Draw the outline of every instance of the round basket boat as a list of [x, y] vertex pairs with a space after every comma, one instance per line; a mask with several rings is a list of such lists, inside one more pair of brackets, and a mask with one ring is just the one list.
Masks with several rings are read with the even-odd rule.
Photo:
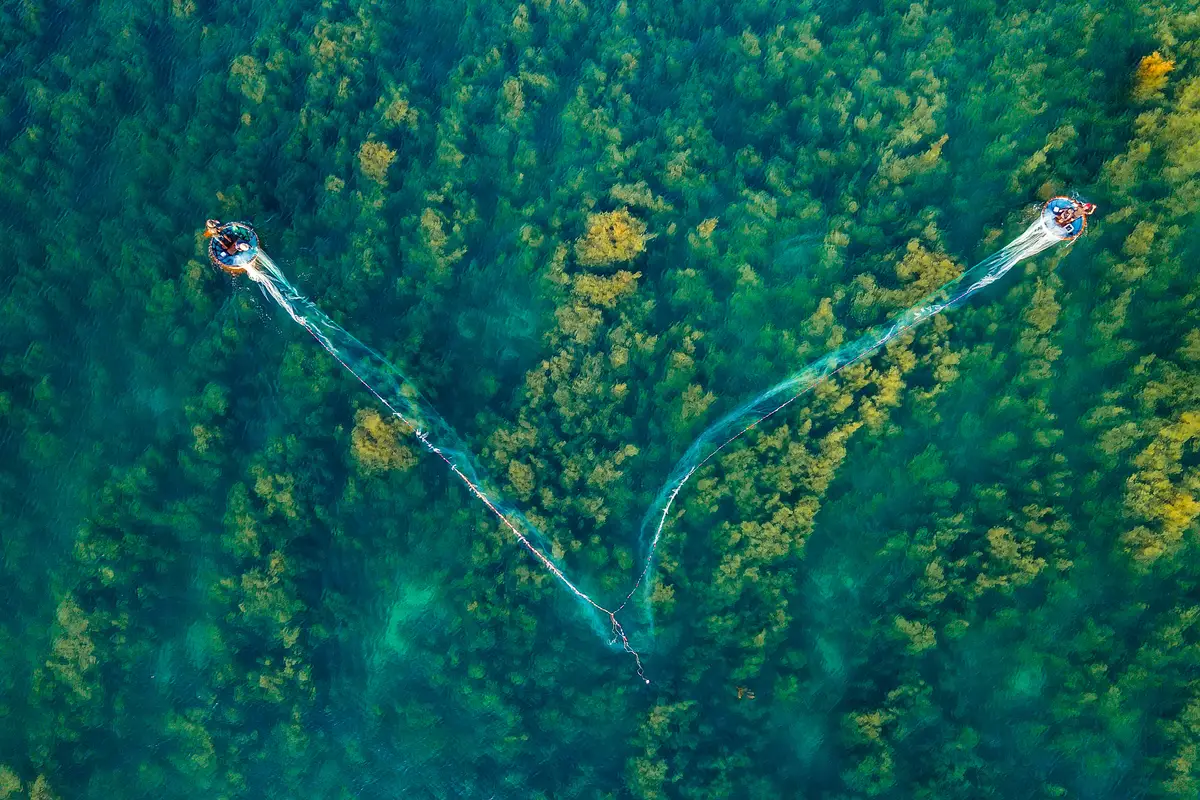
[[[221, 225], [209, 241], [208, 252], [211, 263], [219, 268], [235, 274], [245, 273], [247, 267], [253, 263], [259, 253], [259, 242], [257, 234], [249, 224], [241, 222], [232, 222]], [[248, 247], [241, 247], [231, 254], [221, 244], [232, 240], [239, 245], [245, 243]]]
[[1041, 219], [1048, 232], [1063, 240], [1073, 240], [1083, 233], [1086, 228], [1086, 215], [1082, 214], [1066, 226], [1059, 225], [1055, 220], [1055, 214], [1061, 210], [1075, 207], [1079, 204], [1070, 198], [1062, 197], [1054, 197], [1046, 203], [1041, 214]]

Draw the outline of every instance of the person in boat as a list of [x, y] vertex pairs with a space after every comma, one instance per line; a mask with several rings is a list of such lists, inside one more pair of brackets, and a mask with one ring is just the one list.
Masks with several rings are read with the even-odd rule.
[[1062, 207], [1054, 212], [1054, 219], [1056, 224], [1063, 228], [1067, 228], [1076, 220], [1082, 217], [1085, 218], [1095, 212], [1096, 208], [1095, 204], [1091, 203], [1083, 203], [1076, 201], [1072, 201], [1072, 205]]
[[248, 251], [251, 247], [250, 243], [235, 234], [232, 229], [221, 231], [221, 223], [214, 219], [208, 219], [206, 223], [205, 236], [214, 238], [219, 248], [228, 256], [234, 256], [240, 253]]

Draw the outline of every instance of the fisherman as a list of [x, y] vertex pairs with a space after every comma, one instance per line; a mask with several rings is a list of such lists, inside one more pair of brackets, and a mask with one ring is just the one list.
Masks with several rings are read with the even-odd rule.
[[1085, 218], [1095, 212], [1096, 208], [1095, 204], [1091, 203], [1081, 203], [1077, 201], [1072, 201], [1072, 205], [1063, 207], [1058, 209], [1054, 212], [1054, 220], [1056, 224], [1063, 228], [1069, 228], [1074, 221], [1082, 217]]
[[232, 229], [221, 232], [221, 224], [219, 220], [209, 219], [206, 223], [205, 236], [214, 238], [219, 248], [228, 256], [232, 257], [249, 250], [251, 246], [249, 242], [235, 235]]

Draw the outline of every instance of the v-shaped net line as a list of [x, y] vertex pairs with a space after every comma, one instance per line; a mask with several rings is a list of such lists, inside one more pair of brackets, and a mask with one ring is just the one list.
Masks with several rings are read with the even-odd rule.
[[1041, 217], [1012, 242], [886, 322], [863, 333], [857, 339], [834, 350], [726, 414], [697, 437], [674, 467], [642, 522], [640, 537], [646, 554], [640, 572], [622, 601], [612, 611], [580, 589], [548, 554], [549, 548], [540, 530], [490, 488], [485, 475], [458, 434], [395, 366], [332, 320], [289, 282], [274, 261], [262, 250], [245, 272], [257, 285], [389, 410], [429, 452], [443, 461], [450, 470], [520, 544], [578, 601], [603, 615], [609, 630], [597, 629], [634, 658], [637, 676], [648, 684], [642, 660], [617, 617], [645, 585], [674, 502], [686, 484], [697, 471], [755, 427], [784, 410], [812, 388], [872, 354], [898, 336], [941, 313], [1002, 277], [1016, 264], [1064, 240]]

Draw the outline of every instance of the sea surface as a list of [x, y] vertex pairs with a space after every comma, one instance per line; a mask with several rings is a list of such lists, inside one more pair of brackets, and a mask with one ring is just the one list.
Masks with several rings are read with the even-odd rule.
[[[0, 800], [112, 798], [921, 798], [1194, 798], [1200, 796], [1200, 553], [1200, 316], [1196, 304], [1200, 18], [1188, 3], [868, 2], [333, 1], [317, 2], [12, 0], [0, 6]], [[814, 383], [725, 426], [725, 416], [875, 327], [899, 317], [1019, 236], [1054, 196], [1098, 203], [1083, 236], [1026, 257], [998, 280]], [[205, 220], [247, 221], [295, 295], [290, 313], [254, 279], [210, 264]]]

